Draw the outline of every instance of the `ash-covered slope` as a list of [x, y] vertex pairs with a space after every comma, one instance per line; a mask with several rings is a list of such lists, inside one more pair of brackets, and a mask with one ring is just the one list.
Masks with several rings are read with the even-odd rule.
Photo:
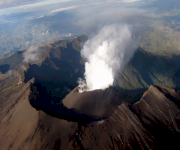
[[4, 150], [15, 149], [30, 150], [34, 150], [51, 149], [55, 147], [60, 147], [65, 150], [68, 146], [69, 135], [74, 129], [78, 125], [75, 123], [71, 123], [64, 120], [58, 119], [45, 114], [43, 111], [38, 111], [31, 106], [29, 102], [28, 97], [30, 89], [29, 84], [34, 81], [31, 80], [24, 85], [22, 89], [17, 93], [18, 94], [11, 99], [9, 104], [0, 114], [0, 149]]
[[109, 118], [102, 124], [96, 127], [90, 127], [81, 132], [81, 134], [75, 138], [75, 146], [80, 147], [86, 149], [179, 149], [180, 127], [180, 111], [179, 107], [180, 97], [180, 92], [169, 88], [161, 84], [157, 86], [150, 86], [149, 90], [145, 92], [141, 100], [132, 105], [129, 105], [126, 103], [121, 104]]
[[[24, 64], [24, 54], [26, 51], [17, 52], [9, 57], [0, 60], [0, 111], [4, 109], [9, 102], [11, 97], [13, 97], [21, 89], [23, 84], [27, 82], [34, 77], [35, 77], [37, 81], [46, 87], [51, 94], [57, 97], [63, 98], [73, 89], [77, 86], [78, 77], [83, 77], [84, 71], [84, 65], [80, 63], [81, 57], [79, 52], [82, 46], [82, 43], [87, 40], [87, 37], [82, 35], [71, 40], [61, 40], [53, 41], [49, 43], [43, 47], [40, 47], [36, 50], [42, 52], [37, 57], [39, 58], [37, 62], [33, 62]], [[21, 85], [18, 81], [22, 81]], [[36, 51], [32, 53], [36, 53]], [[34, 57], [35, 55], [31, 56]], [[30, 55], [30, 53], [27, 54]]]
[[[102, 90], [89, 92], [85, 92], [82, 96], [75, 88], [63, 101], [63, 103], [70, 108], [77, 108], [81, 111], [86, 113], [90, 112], [96, 114], [100, 114], [96, 112], [97, 104], [103, 103], [108, 101], [109, 109], [112, 107], [110, 112], [106, 112], [108, 118], [103, 123], [96, 126], [88, 127], [90, 126], [82, 127], [80, 131], [76, 122], [70, 122], [60, 119], [51, 116], [42, 111], [38, 111], [31, 106], [28, 99], [29, 91], [29, 84], [34, 81], [31, 80], [23, 86], [22, 90], [15, 97], [11, 99], [11, 103], [6, 107], [0, 115], [0, 149], [6, 150], [7, 149], [25, 149], [29, 150], [56, 149], [176, 149], [180, 147], [178, 141], [180, 137], [180, 123], [180, 111], [179, 107], [180, 97], [180, 92], [169, 88], [164, 85], [150, 86], [149, 90], [145, 92], [141, 100], [132, 105], [125, 103], [118, 104], [114, 102], [121, 101], [121, 97], [117, 94], [116, 97], [107, 97], [108, 94], [114, 91], [110, 89], [103, 91]], [[107, 105], [99, 107], [103, 113], [105, 108], [108, 111]], [[89, 106], [91, 110], [82, 109], [85, 104]], [[89, 105], [89, 101], [95, 99], [93, 102], [95, 105]], [[76, 100], [69, 104], [72, 97]], [[47, 100], [42, 98], [42, 102]]]
[[[45, 50], [37, 63], [26, 64], [28, 69], [25, 73], [21, 68], [20, 72], [16, 67], [22, 63], [23, 59], [23, 52], [17, 53], [6, 59], [0, 61], [0, 69], [3, 74], [8, 69], [15, 69], [18, 75], [13, 75], [0, 80], [0, 140], [0, 149], [51, 149], [54, 147], [61, 147], [61, 149], [69, 149], [74, 147], [101, 149], [127, 148], [139, 146], [139, 148], [145, 147], [151, 149], [166, 149], [169, 145], [173, 146], [177, 145], [175, 137], [179, 137], [178, 129], [179, 117], [179, 92], [168, 88], [162, 85], [156, 86], [152, 86], [139, 102], [132, 105], [122, 104], [122, 100], [126, 102], [129, 100], [137, 101], [150, 84], [159, 83], [164, 83], [172, 87], [180, 88], [179, 81], [179, 56], [167, 57], [154, 55], [146, 52], [140, 48], [137, 51], [131, 61], [118, 76], [116, 84], [120, 88], [118, 94], [113, 92], [113, 90], [86, 92], [88, 93], [79, 94], [76, 89], [78, 77], [83, 77], [84, 69], [83, 61], [80, 56], [81, 42], [86, 40], [86, 36], [81, 36], [69, 41], [54, 41], [41, 48]], [[37, 111], [30, 105], [28, 100], [29, 88], [29, 80], [35, 77], [37, 82], [46, 87], [47, 91], [52, 97], [49, 102], [58, 103], [63, 100], [64, 105], [70, 108], [75, 108], [84, 113], [100, 116], [105, 116], [110, 117], [104, 123], [96, 127], [88, 128], [86, 126], [85, 131], [82, 130], [79, 136], [75, 134], [77, 129], [77, 123], [69, 122], [49, 116], [42, 111]], [[163, 140], [166, 143], [163, 145]]]

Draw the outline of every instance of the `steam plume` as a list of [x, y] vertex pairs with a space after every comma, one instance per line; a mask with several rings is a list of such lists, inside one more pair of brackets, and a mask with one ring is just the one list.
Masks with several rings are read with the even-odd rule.
[[40, 54], [38, 47], [34, 46], [32, 46], [26, 50], [23, 54], [24, 60], [23, 58], [23, 62], [28, 63], [30, 63], [35, 62], [39, 60], [39, 52]]
[[19, 76], [19, 75], [18, 71], [16, 71], [12, 69], [9, 70], [4, 74], [9, 77], [10, 76]]
[[[88, 61], [85, 64], [85, 80], [87, 88], [87, 90], [105, 89], [112, 85], [113, 85], [114, 79], [116, 76], [118, 71], [122, 71], [124, 67], [129, 61], [134, 54], [135, 51], [138, 47], [138, 43], [140, 39], [140, 37], [137, 33], [137, 29], [141, 26], [139, 24], [133, 25], [124, 24], [122, 25], [113, 24], [111, 25], [107, 25], [103, 27], [100, 31], [86, 42], [81, 52], [82, 57]], [[82, 83], [82, 79], [81, 81], [81, 85], [85, 85], [83, 84]]]

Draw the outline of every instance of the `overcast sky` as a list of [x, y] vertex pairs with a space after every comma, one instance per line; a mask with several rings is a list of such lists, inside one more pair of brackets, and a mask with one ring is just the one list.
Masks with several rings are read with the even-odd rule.
[[[101, 28], [106, 25], [111, 24], [121, 24], [125, 23], [134, 24], [138, 23], [141, 24], [146, 25], [146, 20], [148, 12], [156, 14], [157, 10], [167, 10], [167, 8], [178, 8], [179, 0], [0, 0], [0, 31], [5, 32], [10, 32], [14, 33], [14, 30], [20, 34], [21, 32], [24, 36], [27, 31], [31, 33], [26, 35], [34, 35], [34, 31], [38, 31], [43, 33], [44, 35], [48, 30], [52, 31], [52, 35], [57, 34], [55, 34], [57, 29], [59, 31], [58, 35], [63, 32], [73, 32], [77, 32], [83, 34], [89, 35], [96, 32]], [[163, 9], [158, 9], [162, 6]], [[24, 27], [24, 30], [21, 28]], [[69, 30], [74, 29], [71, 31]]]
[[[166, 10], [167, 5], [169, 9], [170, 8], [170, 4], [174, 3], [179, 4], [178, 0], [165, 0], [162, 4], [162, 0], [0, 0], [0, 24], [3, 23], [18, 22], [42, 18], [46, 16], [51, 16], [63, 11], [70, 12], [73, 16], [77, 16], [76, 21], [78, 23], [86, 26], [86, 29], [89, 25], [93, 29], [96, 24], [93, 22], [101, 21], [102, 25], [101, 26], [109, 20], [109, 22], [117, 22], [122, 21], [122, 17], [138, 15], [144, 15], [148, 12], [153, 12], [154, 14], [156, 10], [160, 10], [158, 7], [164, 6], [165, 10]], [[173, 9], [173, 4], [171, 6]], [[133, 20], [133, 17], [130, 19]]]
[[[26, 5], [27, 6], [32, 4], [37, 5], [45, 5], [54, 3], [54, 4], [71, 1], [74, 2], [84, 2], [81, 0], [1, 0], [0, 2], [0, 6], [1, 8], [14, 7], [22, 5]], [[85, 1], [90, 3], [94, 1], [95, 2], [102, 1], [106, 2], [104, 1], [119, 1], [126, 2], [130, 2], [141, 1], [139, 0], [95, 0], [97, 1], [93, 0], [87, 0]]]
[[22, 20], [30, 20], [44, 17], [45, 16], [50, 16], [60, 12], [63, 11], [80, 10], [78, 9], [88, 8], [92, 6], [103, 6], [104, 4], [108, 5], [104, 7], [109, 7], [109, 4], [114, 4], [120, 7], [121, 9], [124, 5], [135, 4], [139, 2], [148, 1], [150, 0], [85, 0], [37, 0], [0, 0], [0, 23], [11, 22], [17, 21], [19, 17]]
[[49, 8], [51, 11], [52, 12], [57, 12], [58, 10], [60, 11], [68, 9], [72, 9], [89, 5], [92, 5], [104, 3], [111, 3], [118, 2], [129, 3], [133, 3], [139, 1], [146, 1], [144, 0], [85, 0], [87, 1], [79, 0], [2, 0], [0, 1], [0, 5], [1, 11], [0, 9], [0, 14], [7, 14], [21, 12], [27, 12], [31, 10], [32, 12], [35, 8], [37, 11], [38, 7], [40, 10]]

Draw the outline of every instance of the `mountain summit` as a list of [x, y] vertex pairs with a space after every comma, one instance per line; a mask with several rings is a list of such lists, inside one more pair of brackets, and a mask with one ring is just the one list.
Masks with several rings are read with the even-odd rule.
[[[125, 102], [116, 105], [108, 118], [104, 120], [104, 122], [98, 125], [90, 127], [87, 126], [79, 129], [75, 122], [69, 122], [61, 119], [55, 118], [41, 111], [38, 111], [31, 106], [28, 99], [29, 91], [29, 86], [32, 80], [23, 85], [23, 90], [18, 93], [16, 97], [12, 98], [12, 100], [3, 112], [1, 112], [0, 119], [1, 142], [0, 149], [56, 149], [60, 148], [65, 149], [88, 149], [90, 148], [97, 149], [161, 149], [178, 148], [179, 131], [180, 109], [179, 111], [180, 92], [167, 87], [164, 85], [150, 86], [149, 90], [145, 92], [143, 96], [139, 101], [132, 105]], [[99, 95], [96, 91], [89, 92], [90, 98], [87, 93], [84, 93], [84, 99], [80, 93], [74, 104], [70, 107], [74, 107], [77, 103], [80, 104], [88, 98], [93, 100], [98, 94], [98, 101], [103, 101], [107, 100], [105, 91], [99, 91]], [[66, 99], [71, 98], [75, 94], [74, 90], [70, 93], [72, 96], [67, 95]], [[117, 95], [116, 100], [122, 101]], [[103, 109], [102, 105], [99, 109]], [[93, 107], [96, 108], [97, 104]]]
[[[134, 56], [122, 72], [119, 72], [115, 80], [114, 86], [104, 90], [97, 90], [89, 92], [79, 93], [77, 79], [84, 76], [84, 61], [81, 57], [80, 52], [83, 43], [87, 40], [87, 36], [80, 36], [71, 40], [55, 41], [49, 43], [43, 47], [18, 52], [0, 61], [0, 134], [0, 149], [66, 149], [157, 149], [174, 149], [178, 147], [179, 131], [179, 102], [180, 98], [179, 85], [179, 68], [178, 64], [180, 56], [162, 56], [156, 55], [146, 52], [139, 47]], [[26, 53], [38, 55], [39, 60], [25, 63], [24, 58]], [[36, 104], [31, 101], [30, 93], [33, 93], [29, 86], [34, 87], [34, 97], [39, 96], [41, 102]], [[89, 119], [89, 121], [81, 123], [82, 118]], [[59, 117], [53, 113], [64, 112], [59, 114]], [[64, 117], [62, 114], [66, 111], [67, 113]], [[53, 105], [57, 107], [50, 107]], [[60, 106], [58, 111], [58, 104]]]

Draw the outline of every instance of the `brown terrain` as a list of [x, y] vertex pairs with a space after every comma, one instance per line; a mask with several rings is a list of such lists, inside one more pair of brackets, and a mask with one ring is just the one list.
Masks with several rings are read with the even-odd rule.
[[[177, 149], [179, 146], [178, 140], [180, 136], [179, 132], [180, 112], [179, 108], [180, 92], [167, 87], [161, 84], [157, 86], [150, 86], [149, 90], [147, 91], [139, 101], [132, 105], [128, 104], [125, 102], [114, 107], [114, 111], [109, 112], [112, 113], [104, 122], [98, 125], [82, 127], [78, 134], [77, 123], [70, 122], [49, 116], [42, 111], [38, 111], [31, 106], [28, 99], [30, 82], [34, 82], [32, 80], [25, 84], [21, 91], [19, 91], [13, 99], [12, 97], [10, 104], [0, 113], [0, 149], [6, 150], [7, 149], [26, 149], [30, 150], [35, 149], [59, 149], [57, 148], [66, 149]], [[107, 100], [108, 98], [101, 93], [107, 94], [108, 91], [100, 91], [86, 92], [82, 94], [78, 93], [77, 89], [74, 89], [64, 100], [64, 104], [70, 107], [78, 107], [84, 112], [89, 112], [80, 108], [86, 103], [92, 111], [99, 106], [97, 105], [90, 105], [88, 101], [95, 99], [93, 103], [97, 103], [100, 101]], [[68, 103], [73, 96], [74, 95], [76, 102]], [[118, 99], [118, 97], [112, 97], [108, 100], [113, 101], [114, 98]], [[108, 107], [104, 105], [105, 106], [98, 109], [103, 110]], [[111, 107], [112, 102], [107, 104]]]
[[[38, 62], [34, 62], [29, 64], [25, 64], [27, 71], [23, 70], [20, 65], [23, 60], [23, 52], [18, 52], [4, 60], [0, 60], [0, 150], [23, 150], [66, 149], [134, 149], [179, 149], [180, 115], [180, 92], [169, 87], [178, 88], [180, 87], [179, 81], [180, 69], [178, 64], [180, 56], [171, 58], [159, 57], [146, 52], [140, 48], [125, 69], [119, 74], [115, 88], [111, 87], [105, 90], [97, 90], [89, 92], [78, 93], [77, 82], [78, 77], [83, 77], [84, 71], [84, 62], [79, 53], [82, 43], [88, 39], [84, 35], [68, 41], [56, 41], [48, 43], [46, 46], [40, 48], [42, 52]], [[30, 100], [30, 86], [34, 81], [34, 77], [37, 83], [42, 85], [47, 88], [45, 92], [40, 94], [45, 95], [41, 99], [41, 104], [47, 103], [47, 93], [53, 95], [49, 102], [64, 104], [59, 109], [69, 110], [76, 115], [80, 115], [80, 119], [87, 115], [91, 116], [104, 117], [106, 119], [86, 124], [79, 121], [68, 116], [58, 117], [51, 114], [44, 110], [36, 110]], [[4, 73], [9, 69], [13, 70], [11, 75]], [[68, 117], [71, 122], [66, 121]], [[157, 83], [165, 83], [168, 87], [166, 85]]]
[[150, 86], [149, 90], [144, 95], [139, 101], [132, 105], [128, 105], [127, 103], [120, 104], [115, 111], [104, 123], [99, 125], [100, 126], [86, 128], [79, 136], [79, 145], [85, 149], [179, 149], [179, 145], [178, 140], [180, 136], [179, 124], [180, 118], [180, 111], [178, 107], [180, 98], [180, 92], [169, 88], [164, 85], [159, 85], [157, 86]]

